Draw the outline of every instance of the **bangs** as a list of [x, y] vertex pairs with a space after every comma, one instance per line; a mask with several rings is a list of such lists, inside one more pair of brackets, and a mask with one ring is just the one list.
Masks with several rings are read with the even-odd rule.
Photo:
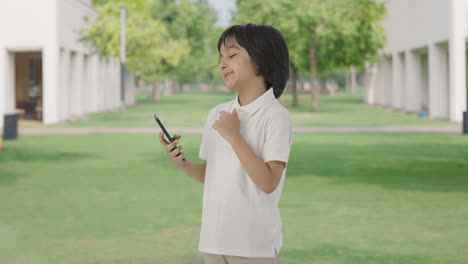
[[234, 40], [235, 41], [241, 46], [246, 49], [248, 50], [247, 44], [248, 45], [246, 33], [246, 26], [248, 25], [233, 25], [224, 31], [220, 37], [218, 41], [217, 48], [219, 54], [222, 45]]

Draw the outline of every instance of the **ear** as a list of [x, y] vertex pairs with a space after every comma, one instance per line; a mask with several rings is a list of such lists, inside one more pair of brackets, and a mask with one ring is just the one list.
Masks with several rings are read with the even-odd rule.
[[260, 69], [260, 68], [253, 60], [252, 58], [251, 61], [251, 62], [255, 70], [256, 76], [261, 76]]

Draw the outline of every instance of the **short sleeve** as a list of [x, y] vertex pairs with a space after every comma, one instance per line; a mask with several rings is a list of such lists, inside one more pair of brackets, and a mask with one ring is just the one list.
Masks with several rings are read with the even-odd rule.
[[209, 141], [210, 137], [209, 135], [212, 128], [211, 127], [213, 122], [212, 118], [214, 111], [215, 113], [214, 109], [211, 109], [209, 113], [203, 129], [203, 132], [199, 150], [199, 158], [203, 160], [207, 161], [209, 157], [209, 146], [210, 142]]
[[263, 150], [263, 157], [265, 162], [272, 161], [284, 161], [286, 164], [288, 161], [292, 144], [292, 127], [290, 118], [289, 114], [287, 110], [281, 112], [277, 114], [268, 122], [266, 130], [266, 139]]

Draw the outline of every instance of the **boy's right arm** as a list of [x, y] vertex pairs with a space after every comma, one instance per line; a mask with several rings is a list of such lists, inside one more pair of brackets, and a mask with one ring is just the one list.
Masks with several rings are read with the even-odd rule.
[[206, 168], [206, 163], [195, 163], [188, 160], [183, 161], [183, 158], [185, 158], [185, 153], [181, 151], [183, 146], [177, 146], [178, 143], [181, 137], [180, 135], [175, 135], [173, 138], [173, 142], [167, 142], [164, 138], [162, 131], [160, 134], [160, 142], [165, 149], [168, 157], [173, 164], [177, 167], [183, 170], [186, 174], [190, 176], [199, 182], [204, 183], [205, 174]]
[[186, 160], [181, 166], [180, 168], [188, 175], [199, 182], [204, 183], [206, 167], [206, 163], [194, 163], [188, 160]]

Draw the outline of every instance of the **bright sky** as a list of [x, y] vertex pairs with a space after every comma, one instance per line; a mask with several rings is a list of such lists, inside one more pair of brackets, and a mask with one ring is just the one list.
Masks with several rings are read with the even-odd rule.
[[213, 5], [218, 12], [218, 23], [223, 26], [227, 26], [230, 24], [231, 16], [231, 12], [234, 10], [235, 6], [235, 0], [209, 0], [209, 3]]

